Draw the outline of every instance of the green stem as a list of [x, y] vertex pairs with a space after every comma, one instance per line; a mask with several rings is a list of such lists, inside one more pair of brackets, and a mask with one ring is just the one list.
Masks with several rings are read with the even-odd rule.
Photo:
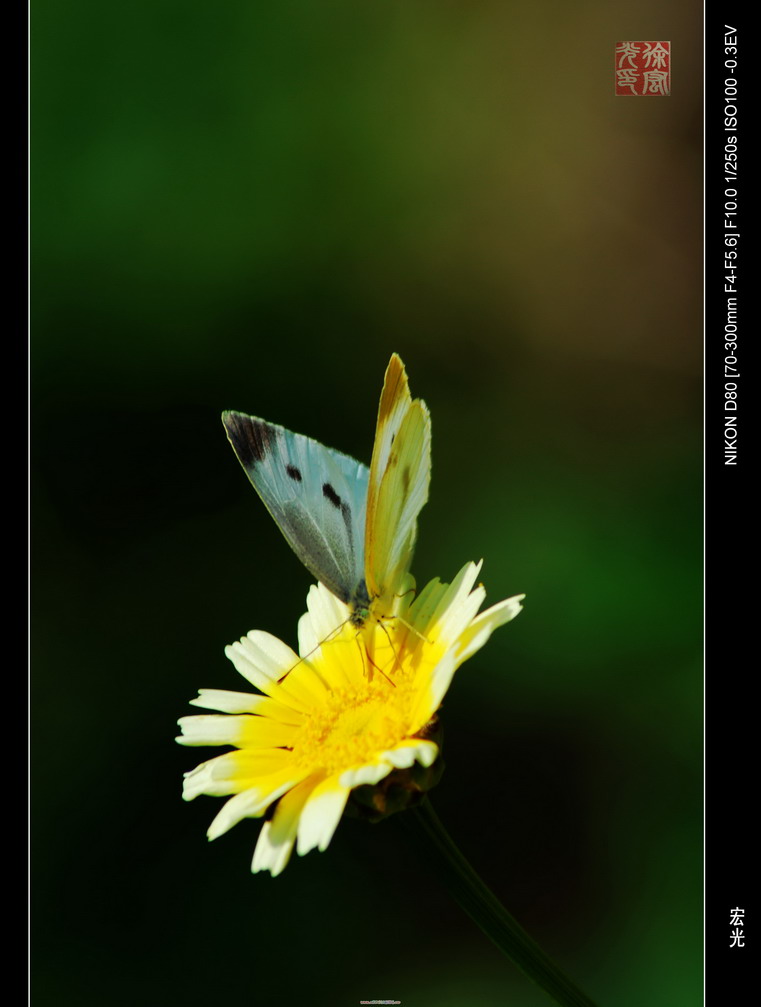
[[563, 1007], [595, 1007], [594, 1003], [559, 969], [505, 909], [466, 860], [436, 815], [428, 799], [424, 799], [421, 804], [394, 817], [405, 830], [415, 838], [424, 857], [435, 869], [452, 896], [494, 943], [530, 978]]

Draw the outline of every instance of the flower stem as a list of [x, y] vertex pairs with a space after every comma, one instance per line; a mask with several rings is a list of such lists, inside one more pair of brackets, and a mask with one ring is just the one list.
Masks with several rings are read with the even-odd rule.
[[394, 817], [405, 831], [415, 839], [424, 858], [437, 872], [452, 896], [496, 945], [531, 979], [563, 1007], [595, 1007], [594, 1003], [558, 968], [506, 910], [466, 860], [436, 815], [427, 797], [418, 805]]

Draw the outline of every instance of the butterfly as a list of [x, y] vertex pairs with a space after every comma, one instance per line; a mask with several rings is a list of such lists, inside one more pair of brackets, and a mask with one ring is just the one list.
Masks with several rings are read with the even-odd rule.
[[405, 367], [397, 354], [393, 354], [387, 368], [380, 401], [370, 468], [347, 455], [268, 421], [229, 410], [221, 415], [230, 442], [245, 472], [288, 542], [305, 567], [351, 610], [350, 621], [360, 628], [372, 614], [379, 619], [392, 615], [396, 599], [403, 591], [416, 539], [417, 517], [427, 500], [430, 477], [431, 426], [428, 409], [422, 400], [411, 398]]

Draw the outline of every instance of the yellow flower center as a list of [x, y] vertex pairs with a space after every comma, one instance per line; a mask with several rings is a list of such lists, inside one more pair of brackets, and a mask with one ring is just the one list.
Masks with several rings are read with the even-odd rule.
[[361, 673], [354, 685], [336, 685], [325, 693], [325, 701], [306, 717], [293, 743], [293, 755], [297, 762], [312, 768], [320, 768], [331, 774], [375, 761], [381, 752], [393, 748], [410, 735], [418, 725], [410, 724], [410, 714], [415, 696], [411, 672], [397, 660], [391, 663], [394, 670], [374, 668], [371, 674]]

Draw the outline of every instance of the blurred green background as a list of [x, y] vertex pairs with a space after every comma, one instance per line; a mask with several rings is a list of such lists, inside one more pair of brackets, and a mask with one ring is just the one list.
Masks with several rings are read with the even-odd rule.
[[[311, 578], [288, 549], [233, 457], [218, 416], [225, 407], [258, 414], [368, 461], [384, 368], [393, 350], [405, 359], [413, 391], [430, 405], [434, 430], [432, 495], [421, 522], [415, 576], [451, 578], [466, 560], [482, 558], [489, 601], [526, 591], [526, 610], [459, 672], [444, 705], [446, 771], [433, 802], [468, 857], [520, 921], [603, 1007], [678, 1007], [702, 1002], [701, 408], [701, 4], [689, 2], [423, 0], [205, 3], [158, 0], [41, 2], [32, 5], [33, 531], [33, 1003], [42, 1005], [352, 1005], [363, 999], [397, 999], [409, 1007], [534, 1007], [548, 1002], [440, 891], [391, 821], [372, 827], [346, 819], [326, 852], [294, 859], [279, 879], [248, 874], [259, 823], [248, 820], [210, 846], [203, 836], [219, 800], [180, 801], [181, 773], [216, 752], [175, 746], [175, 722], [199, 687], [243, 688], [222, 647], [255, 627], [292, 641]], [[673, 95], [644, 102], [613, 97], [613, 46], [623, 39], [673, 42]]]

